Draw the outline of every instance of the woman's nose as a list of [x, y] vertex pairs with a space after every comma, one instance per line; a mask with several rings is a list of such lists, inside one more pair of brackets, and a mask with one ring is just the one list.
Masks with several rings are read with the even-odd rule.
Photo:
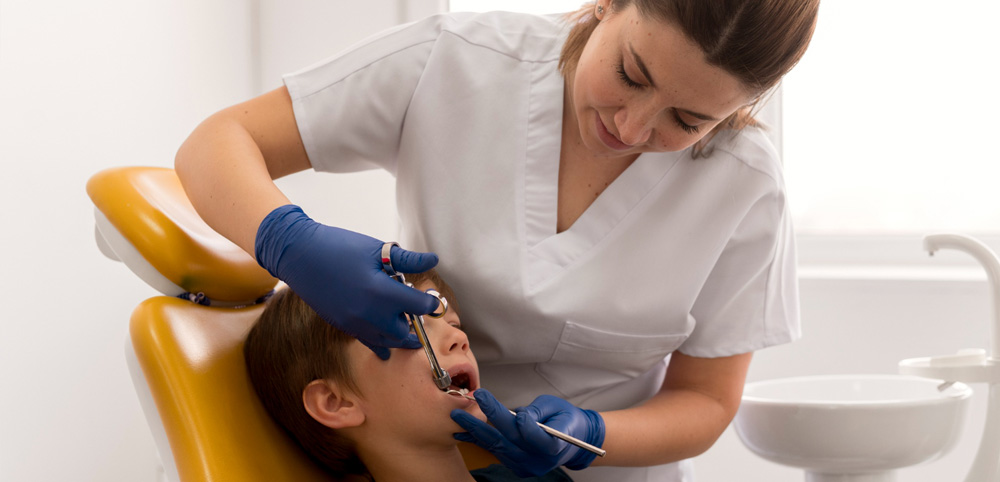
[[638, 145], [647, 142], [651, 136], [653, 121], [655, 114], [651, 109], [643, 109], [642, 106], [627, 106], [620, 109], [616, 113], [614, 118], [620, 139], [623, 143], [631, 145]]

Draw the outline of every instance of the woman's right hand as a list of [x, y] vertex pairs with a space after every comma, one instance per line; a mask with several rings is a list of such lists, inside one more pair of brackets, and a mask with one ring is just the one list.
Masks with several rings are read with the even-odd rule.
[[[255, 240], [255, 253], [259, 264], [284, 282], [304, 300], [328, 323], [357, 338], [384, 360], [389, 358], [389, 347], [417, 349], [421, 346], [415, 335], [411, 334], [404, 313], [419, 315], [430, 313], [438, 307], [438, 300], [432, 296], [399, 283], [382, 270], [381, 250], [384, 243], [368, 236], [315, 222], [297, 206], [289, 204], [272, 210], [259, 225]], [[436, 254], [412, 252], [394, 245], [390, 255], [393, 268], [400, 273], [422, 272], [434, 267], [438, 261]]]

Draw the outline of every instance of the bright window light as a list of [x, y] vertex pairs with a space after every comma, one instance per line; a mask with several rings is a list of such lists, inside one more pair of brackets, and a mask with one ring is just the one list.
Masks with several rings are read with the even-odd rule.
[[799, 232], [871, 234], [905, 234], [939, 230], [955, 230], [984, 234], [1000, 234], [1000, 154], [990, 139], [998, 139], [1000, 103], [1000, 68], [995, 51], [1000, 42], [996, 20], [1000, 15], [1000, 2], [958, 0], [953, 2], [838, 0], [822, 2], [818, 27], [808, 54], [784, 82], [784, 155], [789, 193]]

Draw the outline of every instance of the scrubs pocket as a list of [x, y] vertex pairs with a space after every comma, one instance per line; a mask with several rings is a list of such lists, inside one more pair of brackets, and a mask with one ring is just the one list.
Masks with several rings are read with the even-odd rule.
[[683, 343], [688, 334], [642, 335], [617, 333], [592, 328], [571, 321], [567, 321], [552, 358], [547, 362], [537, 364], [535, 368], [537, 373], [547, 380], [564, 398], [572, 398], [633, 379], [647, 372]]

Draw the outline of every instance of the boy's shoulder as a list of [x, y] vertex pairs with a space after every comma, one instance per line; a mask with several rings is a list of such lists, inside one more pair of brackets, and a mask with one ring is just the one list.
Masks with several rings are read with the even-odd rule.
[[477, 482], [572, 482], [572, 480], [566, 472], [558, 468], [542, 476], [525, 478], [518, 477], [513, 471], [502, 465], [495, 464], [484, 468], [471, 471], [471, 474]]

